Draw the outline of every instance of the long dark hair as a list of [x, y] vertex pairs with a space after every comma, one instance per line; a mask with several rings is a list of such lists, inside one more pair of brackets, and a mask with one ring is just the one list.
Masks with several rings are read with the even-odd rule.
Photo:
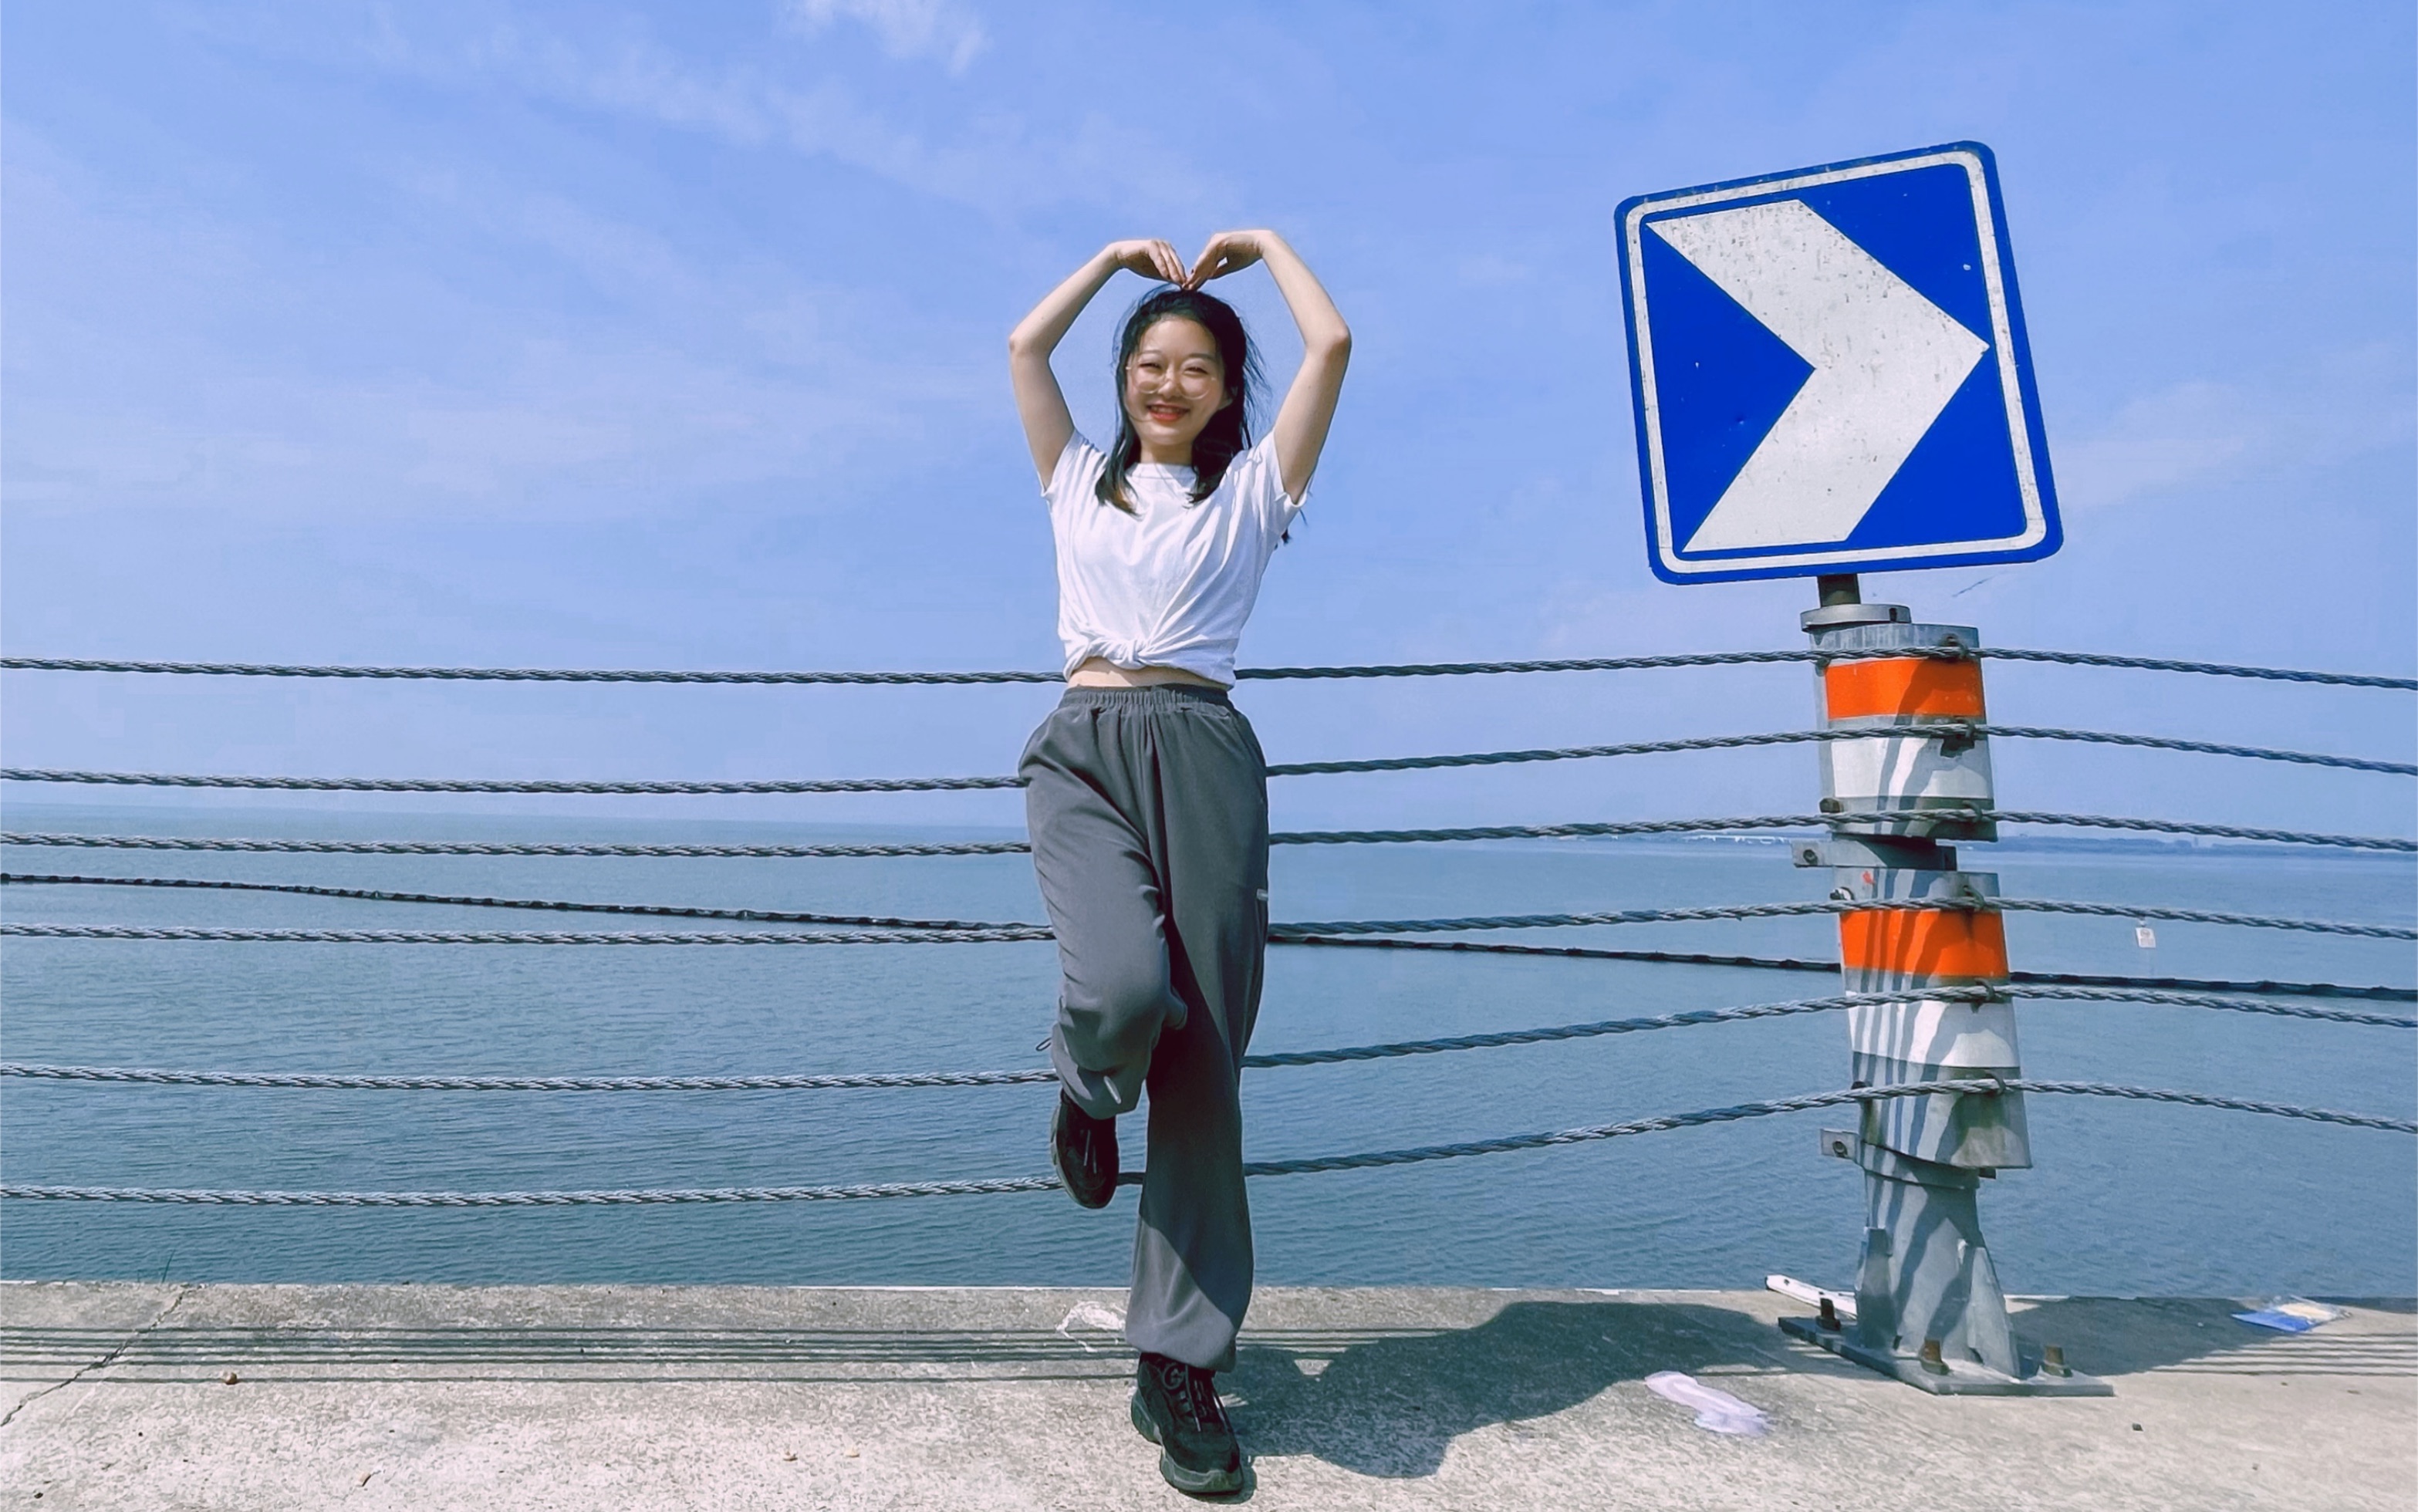
[[1123, 328], [1114, 369], [1118, 423], [1116, 436], [1094, 491], [1099, 501], [1136, 513], [1127, 487], [1128, 473], [1140, 456], [1140, 441], [1125, 404], [1126, 371], [1145, 332], [1159, 320], [1177, 317], [1197, 323], [1212, 335], [1224, 371], [1225, 403], [1211, 418], [1194, 442], [1192, 499], [1197, 503], [1216, 490], [1232, 461], [1250, 447], [1249, 405], [1261, 384], [1257, 361], [1240, 316], [1225, 302], [1204, 292], [1171, 286], [1146, 296], [1130, 310]]

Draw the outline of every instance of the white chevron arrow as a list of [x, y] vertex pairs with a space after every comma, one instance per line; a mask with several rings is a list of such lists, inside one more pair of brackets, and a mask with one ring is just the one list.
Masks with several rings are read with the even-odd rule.
[[1987, 344], [1798, 199], [1782, 200], [1649, 223], [1652, 230], [1814, 367], [1813, 372], [1682, 549], [1692, 552], [1836, 542], [1849, 537], [1987, 349]]

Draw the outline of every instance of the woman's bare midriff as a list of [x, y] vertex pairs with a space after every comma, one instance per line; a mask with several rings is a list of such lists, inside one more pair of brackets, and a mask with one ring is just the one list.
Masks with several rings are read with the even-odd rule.
[[1148, 665], [1138, 668], [1120, 668], [1102, 658], [1093, 657], [1080, 664], [1066, 680], [1072, 686], [1126, 688], [1178, 684], [1217, 689], [1223, 685], [1186, 670], [1171, 666]]

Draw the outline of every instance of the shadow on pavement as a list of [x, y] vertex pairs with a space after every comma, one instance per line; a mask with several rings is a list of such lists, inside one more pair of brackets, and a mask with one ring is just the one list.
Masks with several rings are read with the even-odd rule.
[[2206, 1374], [2306, 1375], [2409, 1375], [2418, 1368], [2418, 1334], [2400, 1321], [2413, 1311], [2410, 1299], [2339, 1299], [2350, 1306], [2395, 1320], [2352, 1317], [2295, 1336], [2244, 1324], [2231, 1316], [2247, 1306], [2241, 1300], [2199, 1298], [2074, 1298], [2044, 1300], [2014, 1314], [2015, 1332], [2028, 1348], [2059, 1343], [2074, 1368], [2110, 1378], [2161, 1369]]
[[[1699, 1371], [1721, 1367], [1774, 1367], [1790, 1357], [1777, 1331], [1741, 1313], [1704, 1306], [1606, 1300], [1599, 1302], [1516, 1301], [1482, 1324], [1463, 1330], [1387, 1336], [1348, 1346], [1329, 1357], [1246, 1339], [1227, 1385], [1234, 1400], [1237, 1426], [1255, 1455], [1308, 1455], [1363, 1474], [1394, 1478], [1433, 1475], [1454, 1439], [1477, 1428], [1547, 1416], [1591, 1398], [1612, 1385], [1662, 1370]], [[1826, 1357], [1800, 1362], [1808, 1370], [1836, 1369]]]
[[[1608, 1299], [1599, 1302], [1517, 1300], [1474, 1328], [1377, 1336], [1329, 1350], [1247, 1335], [1227, 1385], [1238, 1428], [1254, 1455], [1311, 1457], [1370, 1477], [1408, 1478], [1434, 1475], [1456, 1438], [1479, 1428], [1545, 1417], [1658, 1371], [1771, 1371], [1882, 1381], [1833, 1356], [1789, 1343], [1769, 1324], [1742, 1312], [1689, 1303]], [[2418, 1374], [2418, 1336], [2404, 1322], [2413, 1310], [2409, 1299], [2358, 1299], [2371, 1313], [2302, 1335], [2281, 1335], [2241, 1323], [2229, 1316], [2243, 1304], [2225, 1299], [2074, 1299], [2039, 1302], [2016, 1315], [2016, 1332], [2028, 1349], [2058, 1342], [2077, 1369], [2118, 1378], [2150, 1370], [2271, 1376], [2411, 1377]], [[1954, 1411], [1953, 1398], [1928, 1398]]]

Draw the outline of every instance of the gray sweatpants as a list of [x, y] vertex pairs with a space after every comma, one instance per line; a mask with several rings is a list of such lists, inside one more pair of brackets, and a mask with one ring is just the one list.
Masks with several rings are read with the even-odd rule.
[[1248, 724], [1221, 691], [1180, 685], [1137, 689], [1073, 688], [1030, 740], [1021, 760], [1036, 876], [1058, 940], [1063, 980], [1049, 1052], [1069, 1097], [1097, 1118], [1130, 1112], [1149, 1090], [1146, 1169], [1134, 1255], [1125, 1336], [1134, 1346], [1208, 1369], [1229, 1369], [1252, 1288], [1253, 1254], [1241, 1160], [1239, 1074], [1260, 1000], [1267, 923], [1267, 817], [1263, 754]]

